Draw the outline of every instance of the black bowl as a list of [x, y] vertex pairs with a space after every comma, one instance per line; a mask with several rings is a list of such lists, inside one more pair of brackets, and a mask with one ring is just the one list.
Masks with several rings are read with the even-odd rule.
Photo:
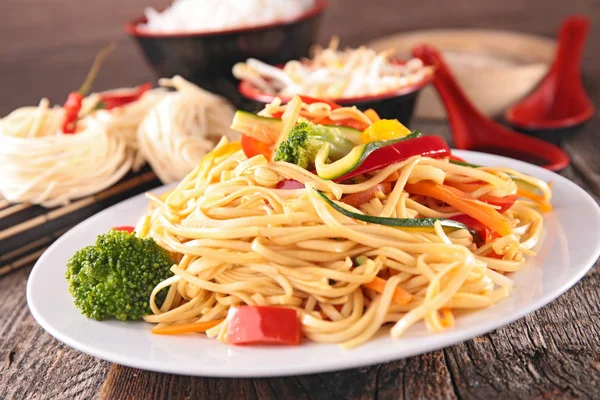
[[[413, 114], [416, 102], [421, 89], [433, 81], [433, 72], [418, 82], [393, 91], [374, 95], [346, 98], [328, 99], [342, 106], [355, 106], [361, 110], [374, 109], [382, 119], [397, 119], [404, 125], [409, 127]], [[238, 86], [239, 93], [246, 99], [244, 103], [249, 111], [257, 112], [264, 109], [265, 105], [273, 101], [276, 96], [262, 92], [248, 81], [241, 81]], [[287, 102], [289, 99], [282, 98], [282, 102]]]
[[144, 17], [136, 18], [125, 25], [126, 32], [136, 40], [148, 62], [159, 77], [169, 77], [180, 75], [207, 90], [224, 96], [237, 103], [241, 100], [236, 87], [236, 81], [232, 75], [232, 68], [235, 63], [245, 61], [249, 58], [256, 58], [273, 65], [307, 56], [310, 47], [315, 41], [321, 16], [327, 5], [326, 0], [316, 0], [313, 7], [295, 18], [287, 21], [223, 31], [205, 32], [153, 33], [138, 25], [147, 21]]

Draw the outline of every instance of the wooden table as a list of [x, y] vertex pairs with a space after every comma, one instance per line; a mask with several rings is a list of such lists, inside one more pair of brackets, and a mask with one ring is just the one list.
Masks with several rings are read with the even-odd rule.
[[[271, 379], [217, 379], [167, 375], [118, 366], [83, 354], [59, 343], [39, 327], [26, 306], [25, 289], [30, 266], [0, 278], [0, 399], [24, 398], [115, 398], [227, 398], [300, 398], [304, 399], [357, 398], [600, 398], [600, 268], [598, 264], [574, 288], [546, 307], [502, 329], [455, 346], [408, 359], [370, 367], [323, 374]], [[160, 5], [167, 1], [118, 1], [87, 2], [28, 0], [3, 0], [4, 10], [0, 15], [0, 79], [2, 90], [0, 113], [4, 115], [15, 107], [36, 103], [42, 95], [59, 102], [82, 79], [94, 53], [109, 40], [118, 39], [119, 49], [100, 77], [97, 89], [129, 85], [152, 78], [138, 52], [120, 29], [122, 22], [149, 4]], [[468, 27], [510, 29], [552, 36], [561, 18], [573, 12], [587, 13], [591, 18], [593, 26], [584, 61], [586, 86], [596, 105], [600, 106], [600, 93], [596, 79], [600, 81], [600, 5], [597, 0], [522, 2], [518, 0], [441, 2], [434, 0], [416, 2], [332, 0], [322, 25], [321, 41], [325, 43], [331, 34], [340, 34], [343, 44], [355, 45], [393, 32], [434, 27]], [[600, 195], [600, 146], [599, 142], [600, 118], [596, 117], [579, 136], [565, 144], [574, 164], [564, 174], [594, 195]], [[416, 127], [426, 132], [448, 136], [448, 126], [417, 121]]]

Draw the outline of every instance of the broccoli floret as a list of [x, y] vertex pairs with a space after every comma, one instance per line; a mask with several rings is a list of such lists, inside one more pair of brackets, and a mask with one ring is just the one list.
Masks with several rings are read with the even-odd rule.
[[335, 161], [341, 158], [350, 152], [356, 144], [348, 138], [341, 129], [333, 127], [315, 124], [308, 121], [299, 121], [290, 132], [286, 140], [281, 143], [275, 150], [275, 161], [285, 161], [299, 166], [303, 168], [308, 169], [313, 167], [315, 158], [322, 145], [326, 142], [331, 143], [329, 157], [330, 161]]
[[[98, 236], [95, 244], [84, 248], [75, 253], [67, 263], [66, 277], [69, 285], [69, 291], [73, 297], [76, 305], [86, 317], [102, 320], [113, 317], [123, 321], [136, 320], [151, 313], [149, 299], [152, 291], [157, 284], [173, 275], [169, 268], [174, 264], [168, 253], [151, 238], [142, 239], [126, 232], [112, 230], [109, 232]], [[157, 294], [157, 304], [162, 304], [166, 295], [166, 289]]]

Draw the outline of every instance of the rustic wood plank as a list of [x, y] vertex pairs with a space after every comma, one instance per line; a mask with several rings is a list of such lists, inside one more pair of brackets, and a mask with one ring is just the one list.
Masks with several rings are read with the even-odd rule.
[[[348, 398], [448, 399], [461, 398], [597, 398], [600, 385], [600, 268], [597, 264], [582, 281], [556, 301], [523, 319], [489, 334], [453, 347], [404, 360], [370, 367], [332, 373], [269, 379], [212, 379], [152, 373], [115, 365], [84, 355], [56, 342], [35, 323], [26, 306], [25, 288], [29, 267], [0, 279], [3, 301], [0, 305], [0, 398], [93, 398], [99, 396], [104, 399], [231, 398], [290, 398], [311, 399]], [[169, 0], [144, 0], [91, 2], [53, 1], [52, 16], [48, 14], [47, 3], [40, 0], [29, 0], [23, 13], [23, 1], [5, 0], [0, 20], [3, 29], [0, 70], [4, 91], [11, 96], [0, 96], [0, 116], [19, 106], [37, 103], [43, 95], [58, 103], [83, 77], [96, 50], [110, 40], [118, 40], [119, 47], [99, 77], [97, 90], [134, 84], [153, 77], [133, 43], [121, 32], [121, 24], [145, 6], [167, 4]], [[553, 36], [560, 18], [574, 12], [584, 12], [592, 18], [592, 29], [583, 67], [588, 88], [595, 104], [599, 104], [600, 53], [591, 50], [600, 37], [600, 9], [597, 0], [573, 0], [567, 4], [557, 0], [525, 4], [518, 0], [495, 2], [465, 1], [458, 3], [426, 0], [408, 5], [391, 0], [366, 3], [358, 0], [331, 0], [319, 39], [323, 44], [333, 34], [340, 34], [343, 45], [357, 45], [383, 35], [407, 30], [437, 27], [470, 27], [508, 29]], [[575, 164], [563, 175], [600, 196], [600, 146], [597, 140], [600, 121], [596, 118], [576, 137], [564, 143]], [[418, 122], [414, 125], [428, 133], [449, 136], [445, 125]]]
[[43, 331], [30, 314], [26, 304], [25, 292], [26, 280], [31, 268], [25, 268], [0, 279], [0, 293], [2, 293], [2, 302], [0, 316], [0, 399], [45, 399], [60, 398], [64, 399], [93, 398], [107, 375], [110, 364], [83, 354], [60, 343]]

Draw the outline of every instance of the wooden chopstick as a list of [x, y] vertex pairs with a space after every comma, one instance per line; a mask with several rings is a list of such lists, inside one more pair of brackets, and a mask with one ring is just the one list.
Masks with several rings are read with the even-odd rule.
[[[6, 240], [30, 230], [38, 228], [44, 224], [67, 216], [92, 205], [122, 194], [137, 187], [157, 179], [155, 172], [149, 171], [121, 182], [99, 193], [80, 199], [61, 207], [50, 210], [0, 231], [0, 241]], [[0, 253], [0, 277], [33, 264], [52, 242], [75, 225], [71, 225], [41, 237], [33, 239], [23, 245], [4, 254]], [[17, 215], [21, 212], [36, 206], [28, 203], [14, 204], [0, 197], [0, 223], [3, 218]]]
[[0, 209], [2, 209], [6, 207], [11, 204], [11, 203], [1, 197], [0, 198]]
[[[73, 227], [75, 225], [71, 225], [42, 238], [28, 244], [20, 248], [0, 256], [0, 266], [6, 261], [22, 255], [22, 257], [6, 265], [0, 267], [0, 278], [10, 273], [33, 264], [50, 245], [53, 242]], [[28, 252], [35, 249], [35, 251], [31, 253]]]
[[2, 209], [2, 207], [0, 204], [0, 220], [8, 216], [26, 209], [33, 206], [29, 203], [22, 203], [20, 204], [15, 204], [6, 208]]
[[43, 248], [38, 250], [33, 253], [31, 253], [24, 257], [10, 264], [0, 267], [0, 278], [10, 273], [32, 264], [39, 258], [48, 247]]
[[4, 240], [8, 238], [46, 223], [78, 210], [102, 200], [112, 197], [132, 188], [150, 181], [156, 178], [155, 172], [150, 171], [143, 174], [116, 185], [102, 192], [76, 201], [33, 218], [15, 225], [9, 228], [0, 231], [0, 240]]

